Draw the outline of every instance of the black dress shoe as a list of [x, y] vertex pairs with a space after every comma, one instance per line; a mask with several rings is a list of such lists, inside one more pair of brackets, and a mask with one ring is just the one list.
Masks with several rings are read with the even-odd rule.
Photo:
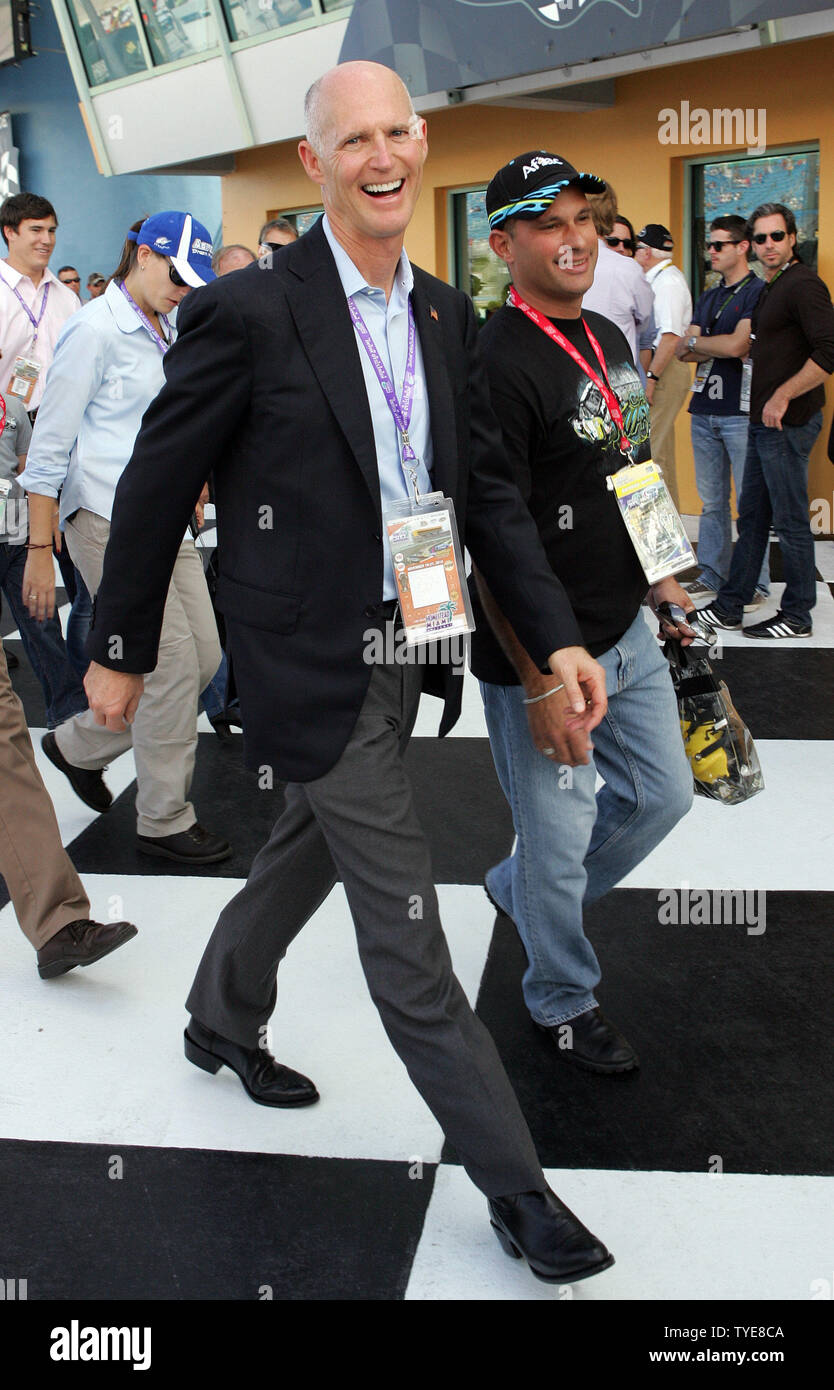
[[231, 844], [221, 837], [210, 832], [197, 822], [185, 831], [162, 837], [152, 837], [137, 835], [137, 849], [144, 854], [188, 864], [202, 864], [219, 862], [229, 857], [233, 853]]
[[49, 732], [41, 739], [41, 746], [48, 759], [65, 774], [78, 797], [90, 808], [99, 812], [106, 812], [112, 804], [113, 796], [103, 781], [102, 769], [93, 770], [83, 769], [70, 764], [62, 755], [53, 732]]
[[[560, 1058], [581, 1068], [598, 1073], [621, 1073], [639, 1068], [639, 1060], [634, 1050], [622, 1034], [603, 1016], [598, 1006], [558, 1025], [548, 1026], [536, 1023], [536, 1027], [554, 1040]], [[569, 1026], [572, 1035], [566, 1035], [563, 1030]], [[571, 1046], [566, 1045], [567, 1036], [571, 1036]]]
[[492, 1226], [503, 1249], [513, 1258], [525, 1258], [532, 1273], [542, 1281], [550, 1283], [573, 1283], [601, 1272], [614, 1264], [614, 1258], [603, 1245], [560, 1200], [551, 1190], [532, 1192], [490, 1199], [488, 1204]]
[[319, 1093], [311, 1080], [276, 1061], [268, 1050], [259, 1047], [247, 1048], [228, 1040], [206, 1028], [192, 1017], [184, 1033], [184, 1048], [187, 1059], [204, 1070], [214, 1074], [225, 1064], [237, 1074], [250, 1098], [257, 1103], [274, 1107], [289, 1107], [310, 1104], [319, 1099]]
[[110, 953], [137, 934], [137, 926], [125, 921], [103, 924], [88, 920], [78, 920], [68, 924], [57, 933], [37, 952], [38, 974], [44, 979], [56, 977], [68, 972], [77, 966], [88, 966]]
[[242, 722], [236, 711], [227, 709], [215, 717], [210, 718], [209, 722], [217, 735], [223, 742], [234, 737], [232, 733], [232, 728], [242, 728]]

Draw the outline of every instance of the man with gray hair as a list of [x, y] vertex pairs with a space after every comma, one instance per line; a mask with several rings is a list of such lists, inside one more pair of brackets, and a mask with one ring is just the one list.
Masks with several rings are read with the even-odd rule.
[[227, 246], [221, 246], [212, 256], [212, 268], [217, 276], [222, 276], [251, 264], [257, 259], [252, 251], [240, 244], [231, 244]]
[[266, 222], [261, 228], [258, 239], [258, 254], [262, 256], [268, 254], [275, 248], [287, 245], [298, 239], [298, 232], [294, 225], [286, 218], [280, 216]]
[[[206, 473], [213, 471], [221, 545], [219, 589], [240, 701], [246, 758], [264, 786], [285, 782], [285, 805], [242, 890], [223, 908], [187, 1000], [186, 1056], [209, 1074], [228, 1065], [257, 1104], [294, 1107], [319, 1100], [313, 1082], [275, 1061], [266, 1046], [280, 960], [341, 877], [366, 978], [389, 1038], [471, 1178], [489, 1199], [490, 1221], [503, 1248], [548, 1282], [570, 1283], [608, 1269], [614, 1258], [548, 1188], [525, 1121], [493, 1042], [457, 980], [443, 933], [428, 848], [403, 760], [423, 687], [446, 698], [445, 732], [457, 719], [462, 681], [435, 647], [432, 661], [404, 660], [398, 629], [396, 534], [387, 545], [387, 521], [437, 492], [533, 657], [563, 684], [579, 761], [606, 709], [603, 672], [588, 652], [509, 471], [477, 354], [477, 326], [468, 297], [411, 264], [402, 245], [421, 187], [428, 140], [399, 76], [379, 64], [353, 61], [327, 72], [307, 104], [314, 118], [298, 150], [307, 175], [320, 189], [326, 215], [295, 244], [186, 298], [180, 311], [178, 339], [165, 357], [166, 384], [148, 411], [119, 489], [90, 642], [89, 695], [99, 719], [120, 730], [142, 695], [142, 672], [153, 669], [161, 613], [179, 538]], [[155, 516], [153, 549], [134, 538], [136, 514]], [[441, 564], [433, 579], [456, 607]], [[124, 651], [114, 658], [107, 638], [121, 633]]]

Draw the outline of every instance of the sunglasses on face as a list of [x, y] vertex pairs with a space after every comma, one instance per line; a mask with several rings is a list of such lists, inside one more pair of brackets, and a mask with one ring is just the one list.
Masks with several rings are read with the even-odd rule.
[[763, 245], [769, 239], [776, 243], [781, 243], [785, 238], [788, 233], [784, 230], [778, 230], [773, 232], [756, 234], [751, 238], [756, 245]]
[[187, 283], [179, 274], [171, 262], [169, 262], [168, 271], [169, 277], [172, 283], [177, 287], [187, 287]]
[[707, 250], [719, 253], [725, 246], [734, 246], [739, 244], [739, 241], [729, 239], [722, 241], [711, 241], [707, 242]]
[[605, 239], [608, 246], [614, 248], [621, 245], [625, 250], [633, 251], [635, 243], [631, 238], [622, 238], [614, 236], [607, 236]]
[[62, 283], [69, 284], [71, 283], [80, 285], [80, 277], [64, 277]]

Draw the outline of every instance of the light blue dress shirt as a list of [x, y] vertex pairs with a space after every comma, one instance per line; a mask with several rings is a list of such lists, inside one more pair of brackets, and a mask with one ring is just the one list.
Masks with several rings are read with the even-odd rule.
[[110, 520], [116, 486], [131, 455], [143, 414], [164, 383], [163, 355], [118, 286], [111, 281], [103, 296], [85, 305], [68, 320], [57, 341], [24, 470], [19, 479], [26, 491], [60, 498], [60, 523], [81, 507]]
[[[322, 224], [346, 297], [352, 299], [364, 321], [393, 383], [397, 395], [401, 400], [407, 359], [408, 321], [408, 299], [413, 286], [413, 273], [406, 252], [402, 250], [391, 295], [387, 302], [383, 289], [370, 286], [335, 237], [325, 214]], [[400, 435], [372, 365], [358, 333], [354, 327], [357, 349], [365, 381], [372, 422], [379, 474], [382, 509], [390, 502], [405, 500], [410, 494], [403, 468]], [[425, 372], [419, 339], [416, 334], [415, 357], [415, 384], [409, 438], [418, 462], [416, 472], [421, 495], [432, 491], [431, 474], [433, 459]], [[390, 553], [386, 542], [383, 596], [384, 601], [396, 597], [397, 593]]]

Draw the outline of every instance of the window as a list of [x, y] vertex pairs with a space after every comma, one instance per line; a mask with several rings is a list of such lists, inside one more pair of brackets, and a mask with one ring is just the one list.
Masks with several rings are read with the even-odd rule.
[[93, 86], [127, 77], [147, 69], [137, 29], [137, 16], [131, 3], [118, 4], [105, 0], [70, 0], [69, 10], [89, 84]]
[[506, 266], [489, 248], [489, 226], [485, 209], [485, 187], [451, 194], [450, 199], [451, 253], [453, 283], [471, 296], [479, 322], [484, 322], [492, 312], [504, 303], [509, 282], [509, 276]]
[[263, 36], [268, 32], [313, 17], [312, 0], [222, 0], [223, 6], [233, 40]]
[[[721, 214], [735, 214], [748, 217], [758, 205], [767, 202], [781, 202], [793, 211], [797, 224], [797, 251], [804, 261], [815, 269], [817, 264], [819, 185], [819, 148], [806, 147], [792, 150], [779, 150], [763, 154], [713, 162], [695, 162], [690, 166], [692, 223], [691, 283], [695, 299], [711, 282], [710, 261], [704, 250], [709, 223]], [[754, 258], [750, 263], [755, 270], [759, 264]]]
[[214, 18], [205, 0], [139, 0], [141, 14], [154, 64], [162, 65], [218, 48], [218, 42]]

